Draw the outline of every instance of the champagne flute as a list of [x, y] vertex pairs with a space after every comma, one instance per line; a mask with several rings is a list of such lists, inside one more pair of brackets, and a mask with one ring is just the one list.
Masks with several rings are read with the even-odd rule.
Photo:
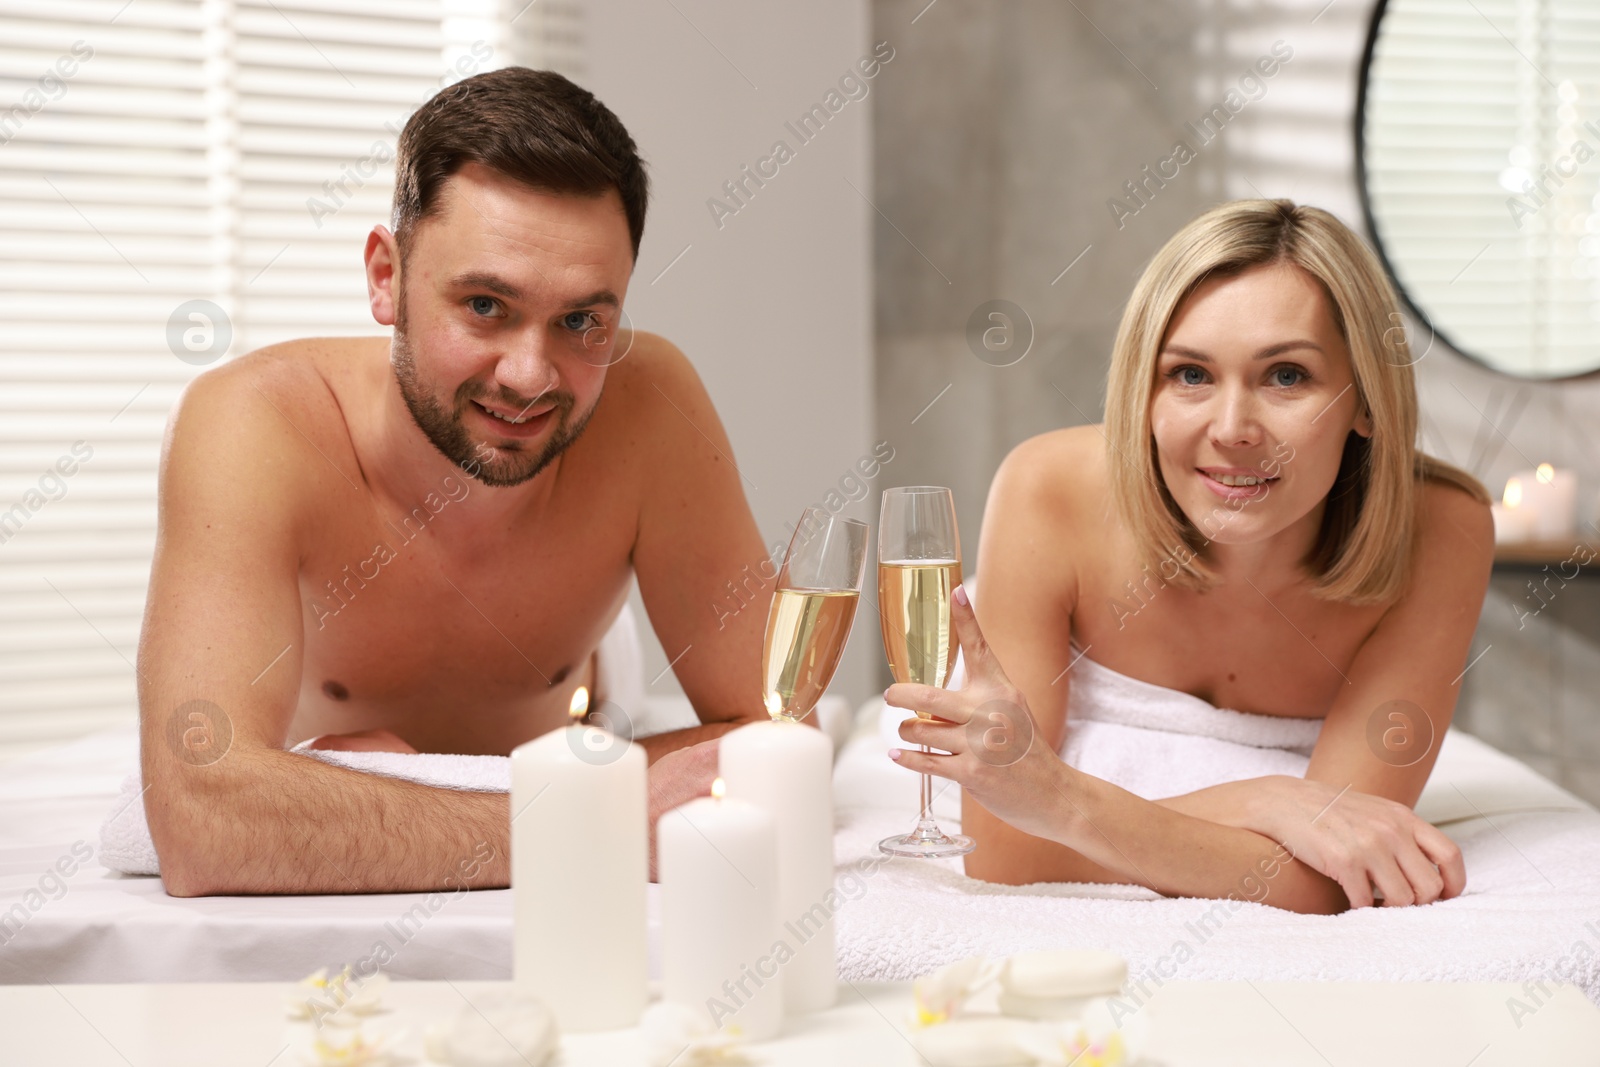
[[[952, 493], [947, 487], [918, 486], [888, 489], [883, 493], [879, 529], [878, 558], [878, 592], [883, 641], [894, 681], [944, 687], [948, 682], [958, 648], [951, 616], [951, 590], [961, 582], [960, 550]], [[932, 813], [932, 777], [924, 773], [921, 780], [921, 810], [917, 827], [911, 833], [882, 839], [878, 846], [885, 854], [922, 858], [962, 856], [977, 847], [970, 837], [946, 834], [937, 826]]]
[[867, 524], [835, 516], [821, 508], [806, 508], [796, 528], [778, 576], [767, 623], [763, 654], [763, 701], [770, 716], [777, 721], [799, 722], [809, 715], [831, 681], [848, 640], [859, 599], [867, 554]]

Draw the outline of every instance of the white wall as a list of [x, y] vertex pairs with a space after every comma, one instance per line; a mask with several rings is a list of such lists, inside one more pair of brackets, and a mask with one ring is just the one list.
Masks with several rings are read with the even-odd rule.
[[[867, 96], [846, 102], [813, 140], [803, 145], [785, 126], [825, 97], [871, 48], [866, 0], [823, 0], [802, 5], [730, 5], [691, 0], [645, 4], [632, 0], [592, 0], [586, 7], [584, 84], [623, 119], [648, 161], [653, 189], [645, 236], [626, 306], [635, 326], [662, 334], [683, 349], [697, 367], [728, 431], [752, 508], [767, 544], [782, 541], [806, 504], [823, 504], [825, 495], [872, 446], [871, 228], [870, 117], [878, 80], [866, 82]], [[720, 228], [705, 203], [746, 165], [753, 167], [782, 139], [795, 155]], [[833, 690], [857, 702], [874, 686], [872, 666], [883, 657], [870, 616], [859, 621]], [[656, 678], [670, 660], [645, 626], [646, 679]], [[875, 522], [877, 493], [843, 511]], [[679, 692], [670, 670], [651, 687], [651, 694]]]

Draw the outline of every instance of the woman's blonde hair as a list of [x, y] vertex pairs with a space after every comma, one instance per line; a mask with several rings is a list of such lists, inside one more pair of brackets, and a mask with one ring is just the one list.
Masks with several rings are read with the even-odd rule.
[[1134, 289], [1118, 330], [1109, 377], [1105, 419], [1113, 501], [1133, 536], [1142, 563], [1159, 567], [1163, 579], [1199, 591], [1215, 584], [1217, 575], [1198, 555], [1206, 539], [1175, 503], [1160, 474], [1149, 415], [1158, 358], [1174, 313], [1201, 282], [1280, 262], [1293, 264], [1320, 282], [1351, 358], [1358, 408], [1371, 416], [1371, 438], [1350, 432], [1308, 565], [1317, 597], [1363, 605], [1391, 601], [1403, 591], [1409, 568], [1413, 538], [1417, 487], [1425, 478], [1448, 482], [1488, 504], [1489, 494], [1473, 475], [1416, 450], [1418, 407], [1410, 353], [1395, 292], [1375, 256], [1351, 230], [1326, 211], [1281, 200], [1254, 199], [1221, 204], [1188, 223], [1156, 255]]

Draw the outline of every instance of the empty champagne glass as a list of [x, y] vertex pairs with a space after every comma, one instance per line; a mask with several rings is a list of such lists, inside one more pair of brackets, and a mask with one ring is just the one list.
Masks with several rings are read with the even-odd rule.
[[[887, 489], [882, 496], [878, 544], [878, 592], [883, 641], [894, 681], [943, 687], [947, 684], [959, 646], [951, 620], [951, 593], [961, 581], [960, 549], [952, 493], [947, 487], [919, 486]], [[915, 831], [879, 841], [880, 850], [890, 855], [926, 858], [959, 856], [972, 851], [976, 844], [970, 837], [945, 834], [937, 825], [932, 814], [932, 777], [924, 774], [921, 781], [921, 811]]]

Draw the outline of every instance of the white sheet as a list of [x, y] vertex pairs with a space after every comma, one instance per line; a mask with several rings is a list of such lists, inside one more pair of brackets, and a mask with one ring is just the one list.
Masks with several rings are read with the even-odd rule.
[[[1109, 948], [1130, 958], [1130, 974], [1194, 980], [1470, 980], [1574, 982], [1600, 1004], [1600, 813], [1517, 761], [1458, 731], [1450, 731], [1417, 811], [1451, 835], [1464, 850], [1468, 888], [1460, 898], [1420, 908], [1362, 909], [1334, 917], [1302, 916], [1247, 901], [1236, 909], [1212, 900], [1167, 899], [1137, 886], [1053, 884], [1010, 888], [966, 879], [959, 860], [898, 862], [877, 866], [837, 919], [841, 973], [864, 980], [902, 980], [970, 955], [998, 956], [1043, 947]], [[857, 735], [836, 763], [835, 790], [841, 822], [835, 845], [841, 869], [871, 860], [877, 839], [910, 827], [917, 803], [917, 776], [886, 759], [904, 712], [877, 704], [864, 708]], [[935, 815], [948, 829], [960, 826], [960, 789], [936, 779]]]
[[[0, 928], [0, 982], [294, 980], [320, 966], [338, 967], [371, 954], [378, 939], [395, 953], [390, 972], [400, 978], [506, 979], [510, 972], [510, 898], [505, 890], [464, 893], [416, 922], [425, 894], [306, 897], [170, 898], [155, 879], [114, 875], [92, 859], [67, 878], [48, 874], [78, 840], [90, 845], [121, 780], [137, 763], [133, 731], [115, 731], [15, 761], [0, 771], [0, 919], [18, 900], [38, 901], [14, 934]], [[1468, 855], [1469, 891], [1462, 899], [1420, 909], [1370, 910], [1333, 918], [1303, 917], [1253, 905], [1231, 916], [1177, 972], [1183, 978], [1422, 979], [1573, 980], [1600, 1002], [1600, 814], [1515, 761], [1466, 736], [1451, 733], [1419, 810], [1456, 837]], [[891, 861], [859, 873], [876, 839], [909, 826], [916, 808], [916, 778], [883, 755], [894, 740], [880, 731], [880, 702], [872, 701], [858, 716], [857, 734], [837, 759], [836, 780], [840, 974], [852, 980], [908, 977], [978, 950], [996, 953], [1053, 945], [1112, 947], [1130, 958], [1135, 975], [1170, 958], [1185, 929], [1214, 902], [1159, 899], [1138, 887], [1061, 885], [1014, 888], [976, 883], [959, 874], [959, 862]], [[959, 824], [959, 791], [951, 787], [935, 803], [942, 819]], [[1563, 964], [1580, 941], [1592, 955]]]
[[[333, 970], [372, 955], [377, 941], [386, 941], [395, 957], [389, 972], [398, 978], [505, 979], [510, 976], [510, 893], [503, 889], [446, 895], [437, 911], [426, 911], [427, 894], [177, 898], [166, 896], [158, 878], [122, 875], [98, 862], [99, 827], [114, 805], [121, 783], [138, 769], [138, 735], [131, 729], [103, 732], [70, 744], [24, 757], [0, 767], [0, 982], [66, 982], [295, 980], [324, 965]], [[635, 725], [639, 736], [690, 726], [699, 722], [685, 697], [647, 697]], [[815, 714], [838, 748], [849, 734], [852, 712], [842, 698], [824, 697]], [[652, 974], [656, 973], [655, 886], [650, 887]], [[482, 757], [508, 765], [506, 757]]]

